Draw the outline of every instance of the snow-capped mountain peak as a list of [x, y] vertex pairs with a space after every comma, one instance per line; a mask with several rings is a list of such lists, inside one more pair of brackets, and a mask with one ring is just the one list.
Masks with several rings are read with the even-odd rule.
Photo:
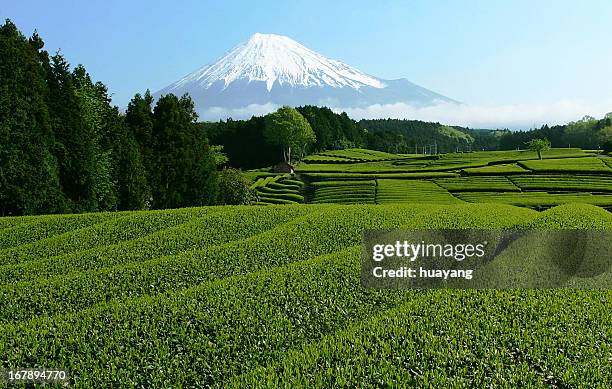
[[337, 60], [330, 59], [285, 36], [280, 35], [255, 33], [245, 42], [237, 46], [215, 61], [189, 74], [155, 93], [155, 97], [170, 93], [180, 96], [186, 93], [193, 99], [197, 111], [205, 121], [229, 117], [244, 118], [254, 114], [264, 114], [282, 105], [299, 106], [308, 104], [340, 109], [388, 104], [404, 103], [420, 107], [453, 100], [415, 84], [406, 79], [384, 80], [371, 76]]
[[215, 62], [199, 69], [183, 78], [168, 88], [170, 93], [174, 88], [179, 88], [187, 84], [196, 83], [201, 87], [208, 88], [218, 81], [223, 81], [224, 88], [235, 81], [240, 80], [265, 82], [267, 90], [271, 91], [276, 83], [281, 86], [301, 87], [326, 86], [337, 88], [347, 87], [357, 89], [366, 86], [377, 88], [385, 88], [385, 83], [354, 68], [341, 62], [327, 58], [309, 49], [288, 37], [280, 35], [256, 33], [246, 42], [237, 46]]

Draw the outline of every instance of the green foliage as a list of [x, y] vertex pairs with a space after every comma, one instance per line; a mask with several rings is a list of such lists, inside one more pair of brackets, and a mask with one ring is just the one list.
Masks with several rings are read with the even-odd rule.
[[124, 116], [113, 106], [106, 86], [100, 82], [94, 83], [82, 64], [73, 69], [60, 53], [50, 56], [43, 48], [45, 44], [36, 32], [28, 41], [8, 19], [0, 32], [0, 215], [14, 215], [61, 212], [80, 212], [176, 207], [215, 203], [217, 167], [228, 163], [220, 145], [210, 147], [202, 127], [197, 125], [193, 104], [189, 97], [162, 96], [152, 112], [153, 97], [148, 91], [142, 96], [138, 94], [132, 99]]
[[597, 173], [612, 174], [612, 170], [607, 165], [603, 163], [602, 159], [595, 157], [590, 157], [586, 158], [551, 159], [528, 161], [521, 161], [519, 164], [528, 169], [538, 172], [557, 172], [588, 173]]
[[223, 150], [223, 146], [218, 145], [214, 145], [209, 147], [210, 158], [211, 158], [214, 165], [217, 166], [224, 166], [229, 160], [227, 156], [224, 152]]
[[537, 175], [518, 175], [509, 177], [511, 181], [523, 190], [536, 190], [559, 191], [577, 191], [600, 192], [612, 192], [612, 176], [584, 175], [563, 175], [539, 174]]
[[317, 182], [312, 184], [312, 194], [311, 203], [317, 203], [355, 204], [372, 204], [375, 202], [376, 190], [376, 183], [372, 180], [356, 180], [354, 181], [333, 181]]
[[301, 181], [297, 181], [289, 178], [289, 174], [273, 176], [272, 177], [268, 177], [257, 182], [254, 185], [250, 186], [258, 192], [258, 204], [287, 204], [304, 203], [304, 197], [302, 194], [302, 189], [304, 185]]
[[455, 128], [448, 126], [441, 126], [437, 129], [439, 133], [447, 137], [456, 139], [459, 142], [467, 144], [471, 144], [474, 142], [474, 138], [470, 135], [464, 132], [460, 131]]
[[187, 210], [181, 212], [167, 213], [159, 211], [152, 213], [121, 214], [117, 217], [109, 218], [100, 217], [97, 222], [84, 225], [77, 229], [67, 231], [61, 234], [55, 234], [43, 239], [0, 250], [0, 264], [15, 264], [65, 254], [98, 246], [102, 246], [126, 240], [130, 240], [150, 233], [182, 223], [198, 215], [198, 213]]
[[[609, 116], [599, 120], [589, 118], [563, 126], [544, 126], [540, 129], [527, 131], [472, 129], [418, 121], [389, 119], [363, 120], [357, 124], [344, 113], [336, 114], [325, 107], [306, 106], [297, 108], [310, 124], [316, 135], [316, 141], [312, 148], [319, 153], [308, 157], [308, 161], [331, 162], [343, 163], [344, 159], [333, 156], [327, 151], [360, 147], [393, 153], [408, 154], [433, 152], [433, 146], [424, 151], [424, 146], [436, 145], [439, 153], [491, 150], [516, 150], [524, 148], [526, 143], [533, 139], [544, 138], [551, 140], [552, 146], [569, 150], [569, 146], [597, 149], [605, 143], [609, 132], [606, 128], [612, 126], [612, 120]], [[272, 144], [266, 141], [264, 134], [264, 117], [254, 117], [246, 121], [236, 121], [229, 119], [225, 122], [213, 123], [201, 123], [215, 143], [224, 144], [233, 165], [245, 168], [253, 168], [272, 165], [280, 160], [280, 151]]]
[[[39, 252], [39, 257], [0, 266], [0, 284], [13, 284], [28, 280], [46, 278], [80, 272], [113, 267], [132, 262], [144, 262], [156, 258], [183, 253], [250, 237], [294, 218], [312, 212], [313, 208], [301, 208], [291, 207], [281, 210], [264, 207], [251, 207], [247, 208], [225, 206], [221, 208], [206, 207], [198, 209], [159, 211], [152, 211], [148, 214], [150, 227], [143, 228], [142, 219], [136, 213], [134, 231], [129, 231], [133, 239], [129, 240], [122, 239], [119, 230], [130, 222], [131, 218], [124, 219], [121, 224], [105, 224], [111, 228], [110, 238], [106, 238], [106, 244], [80, 250], [65, 251], [57, 256], [57, 251], [45, 253]], [[56, 237], [53, 241], [55, 245], [61, 245], [65, 248], [74, 247], [75, 234]], [[170, 221], [166, 227], [159, 229], [158, 219]], [[76, 238], [86, 239], [82, 233]], [[65, 244], [71, 240], [73, 244]], [[91, 229], [87, 231], [98, 231]]]
[[316, 141], [316, 136], [307, 120], [296, 109], [285, 106], [270, 114], [265, 117], [265, 128], [264, 135], [269, 142], [277, 145], [283, 148], [283, 154], [285, 162], [292, 163], [292, 150], [296, 152], [302, 158], [306, 153], [308, 146]]
[[600, 130], [598, 134], [598, 141], [599, 145], [604, 152], [608, 153], [612, 152], [612, 125], [608, 125]]
[[235, 205], [250, 204], [257, 201], [257, 191], [250, 189], [251, 182], [244, 176], [240, 170], [231, 168], [225, 168], [220, 173], [218, 178], [217, 199], [217, 204], [226, 205]]
[[526, 173], [529, 171], [516, 164], [497, 164], [488, 166], [473, 168], [467, 168], [463, 170], [466, 174], [471, 175], [500, 175], [521, 174]]
[[66, 233], [75, 229], [83, 228], [125, 215], [121, 213], [113, 213], [106, 212], [102, 213], [97, 213], [73, 215], [50, 215], [42, 217], [30, 218], [9, 218], [2, 219], [6, 222], [11, 221], [21, 221], [17, 223], [11, 223], [0, 230], [0, 250], [16, 246], [22, 246], [37, 241]]
[[264, 117], [257, 117], [255, 116], [248, 120], [235, 120], [229, 119], [216, 123], [197, 123], [210, 139], [212, 144], [218, 144], [223, 146], [224, 152], [228, 155], [230, 165], [237, 168], [247, 169], [251, 169], [274, 165], [282, 160], [282, 149], [278, 146], [267, 142], [264, 135], [265, 125]]
[[334, 158], [338, 158], [341, 160], [347, 160], [350, 162], [368, 162], [390, 160], [395, 160], [399, 158], [398, 154], [393, 154], [374, 150], [358, 149], [347, 149], [343, 150], [337, 150], [322, 152], [318, 154], [321, 156]]
[[537, 152], [538, 156], [538, 157], [541, 161], [542, 157], [542, 152], [549, 150], [551, 146], [550, 141], [547, 141], [549, 140], [545, 138], [543, 139], [533, 139], [527, 142], [527, 146], [528, 146], [530, 150]]
[[[150, 196], [138, 146], [133, 136], [125, 126], [117, 108], [111, 106], [107, 88], [100, 81], [94, 84], [83, 66], [79, 65], [71, 73], [69, 64], [59, 52], [51, 57], [43, 50], [44, 42], [36, 33], [27, 41], [8, 20], [3, 30], [7, 34], [3, 40], [12, 50], [2, 55], [2, 59], [15, 73], [0, 76], [5, 88], [12, 84], [2, 96], [11, 99], [13, 106], [3, 117], [8, 121], [0, 122], [0, 129], [10, 129], [11, 136], [2, 140], [6, 160], [0, 160], [0, 179], [7, 181], [0, 185], [0, 212], [16, 214], [49, 213], [64, 211], [78, 212], [123, 209], [143, 209]], [[27, 101], [33, 120], [20, 111]], [[18, 95], [27, 90], [27, 99]], [[14, 179], [17, 173], [21, 176], [17, 184]], [[19, 47], [26, 51], [13, 50]]]
[[534, 129], [529, 131], [514, 131], [505, 133], [499, 140], [499, 145], [500, 149], [511, 149], [522, 148], [528, 142], [533, 139], [545, 138], [549, 140], [553, 147], [579, 147], [585, 149], [599, 149], [602, 144], [602, 139], [607, 138], [608, 131], [604, 128], [612, 126], [612, 119], [609, 114], [603, 118], [598, 120], [587, 116], [580, 120], [563, 125], [551, 126], [545, 125], [538, 129]]
[[413, 180], [401, 180], [379, 179], [377, 182], [376, 202], [380, 204], [395, 203], [423, 203], [446, 204], [453, 204], [461, 202], [451, 195], [447, 190], [431, 181]]
[[148, 209], [150, 205], [151, 192], [147, 179], [147, 172], [143, 164], [140, 152], [139, 146], [133, 134], [115, 108], [110, 113], [109, 128], [113, 136], [111, 144], [113, 167], [113, 174], [117, 187], [117, 208], [121, 210], [137, 210]]
[[606, 195], [592, 194], [587, 192], [573, 193], [557, 193], [553, 194], [546, 192], [537, 192], [514, 193], [486, 192], [465, 192], [457, 193], [457, 197], [465, 201], [483, 203], [498, 203], [518, 206], [533, 207], [546, 207], [563, 204], [576, 203], [590, 204], [601, 206], [612, 206], [612, 195]]
[[[548, 207], [552, 205], [579, 202], [610, 206], [608, 197], [599, 193], [610, 193], [610, 158], [594, 156], [579, 149], [551, 149], [543, 160], [539, 160], [535, 151], [509, 151], [453, 153], [425, 157], [374, 152], [368, 161], [369, 150], [351, 149], [318, 153], [323, 158], [338, 159], [325, 161], [308, 158], [296, 168], [299, 177], [307, 182], [308, 186], [306, 202], [322, 203], [326, 202], [341, 203], [430, 203], [451, 204], [463, 200], [471, 202], [494, 202], [529, 207]], [[329, 181], [332, 186], [344, 182], [354, 186], [350, 189], [340, 190], [336, 188], [323, 189], [320, 185]], [[363, 189], [369, 180], [377, 180], [374, 199], [370, 191]], [[540, 191], [578, 192], [562, 194], [546, 193]], [[520, 193], [524, 191], [539, 191], [541, 193]], [[579, 173], [571, 176], [567, 173]]]
[[299, 175], [311, 181], [320, 180], [371, 180], [380, 178], [381, 179], [424, 179], [431, 178], [454, 177], [458, 176], [458, 173], [446, 172], [421, 172], [395, 173], [389, 172], [373, 173], [347, 172], [349, 173], [335, 172], [316, 172], [312, 173], [302, 173]]
[[[358, 123], [363, 129], [367, 129], [368, 148], [393, 153], [423, 153], [423, 147], [436, 144], [439, 152], [452, 152], [457, 150], [464, 151], [471, 150], [476, 138], [482, 138], [480, 134], [471, 132], [467, 128], [444, 126], [439, 123], [435, 123], [412, 120], [384, 119], [376, 119], [374, 120], [362, 120]], [[478, 145], [491, 147], [495, 150], [495, 146], [488, 143], [483, 143], [479, 140]], [[434, 151], [427, 150], [429, 154]]]
[[[47, 69], [47, 83], [49, 87], [49, 93], [47, 101], [52, 122], [52, 128], [57, 142], [54, 153], [59, 162], [60, 184], [73, 212], [93, 211], [106, 206], [107, 210], [113, 208], [114, 202], [110, 179], [110, 168], [107, 154], [100, 146], [101, 106], [88, 88], [80, 73], [71, 74], [69, 65], [62, 55], [57, 53], [44, 65]], [[80, 84], [84, 85], [79, 92]]]
[[[121, 385], [152, 386], [384, 386], [399, 382], [421, 386], [608, 386], [612, 379], [607, 364], [606, 332], [609, 319], [609, 293], [604, 290], [508, 290], [504, 291], [434, 290], [371, 290], [360, 287], [360, 245], [364, 229], [411, 228], [612, 228], [612, 216], [602, 209], [581, 205], [566, 205], [542, 213], [495, 204], [427, 205], [388, 205], [229, 207], [207, 207], [199, 209], [122, 213], [120, 224], [101, 220], [112, 231], [101, 246], [85, 241], [59, 257], [53, 249], [29, 260], [0, 268], [0, 353], [8, 366], [61, 366], [69, 369], [75, 385], [98, 387]], [[56, 235], [57, 247], [69, 247], [78, 229], [68, 236]], [[60, 217], [29, 218], [21, 223], [55, 223]], [[99, 234], [85, 226], [79, 239]], [[0, 219], [0, 226], [12, 225], [11, 219]]]
[[[612, 380], [609, 369], [597, 361], [606, 360], [606, 353], [596, 345], [605, 341], [606, 292], [588, 291], [465, 291], [454, 293], [444, 291], [406, 292], [404, 301], [397, 300], [396, 307], [363, 320], [354, 320], [351, 325], [322, 336], [319, 340], [303, 344], [276, 358], [273, 362], [235, 376], [226, 385], [239, 387], [262, 386], [319, 387], [387, 387], [400, 382], [409, 387], [468, 387], [492, 385], [496, 387], [607, 386]], [[387, 308], [394, 295], [384, 297], [383, 307]], [[567, 350], [562, 355], [551, 350]], [[457, 314], [457, 307], [461, 307], [463, 314]]]
[[357, 124], [356, 122], [349, 118], [346, 113], [337, 114], [327, 107], [319, 107], [307, 105], [303, 107], [298, 107], [297, 109], [309, 123], [315, 133], [316, 141], [313, 147], [316, 150], [324, 150], [345, 149], [355, 147], [362, 147], [366, 145], [366, 135]]
[[209, 204], [214, 202], [216, 175], [217, 153], [211, 153], [206, 137], [195, 124], [197, 118], [191, 98], [187, 94], [179, 98], [170, 94], [159, 98], [153, 111], [152, 153], [151, 168], [149, 174], [153, 197], [153, 208], [171, 208]]
[[[143, 167], [147, 173], [151, 171], [153, 156], [153, 121], [152, 104], [154, 100], [149, 90], [146, 90], [145, 95], [136, 94], [129, 103], [126, 111], [125, 120], [133, 135], [138, 145], [142, 160]], [[150, 182], [150, 177], [147, 178]]]
[[46, 212], [51, 213], [65, 211], [64, 197], [60, 189], [60, 174], [57, 160], [53, 152], [55, 144], [52, 126], [46, 99], [49, 92], [46, 83], [46, 73], [40, 62], [39, 51], [45, 45], [36, 33], [29, 42], [9, 19], [0, 28], [0, 215], [20, 215]]
[[435, 183], [451, 192], [470, 191], [489, 191], [512, 192], [519, 192], [520, 190], [514, 183], [507, 178], [502, 176], [475, 176], [473, 177], [465, 177], [450, 179], [438, 179], [434, 180]]

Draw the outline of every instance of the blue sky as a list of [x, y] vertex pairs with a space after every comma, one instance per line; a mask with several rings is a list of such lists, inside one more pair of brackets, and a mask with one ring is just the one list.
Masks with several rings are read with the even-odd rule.
[[501, 115], [532, 110], [534, 122], [564, 120], [559, 111], [598, 114], [610, 104], [608, 111], [612, 110], [612, 2], [608, 0], [578, 1], [550, 0], [532, 1], [329, 1], [123, 1], [13, 0], [0, 5], [0, 17], [12, 19], [27, 36], [37, 27], [50, 51], [60, 49], [72, 64], [83, 63], [95, 79], [101, 80], [108, 85], [116, 104], [124, 106], [135, 92], [159, 89], [218, 57], [256, 32], [287, 35], [316, 51], [349, 64], [369, 74], [387, 79], [404, 77], [425, 87], [471, 105], [472, 113], [463, 112], [458, 115]]

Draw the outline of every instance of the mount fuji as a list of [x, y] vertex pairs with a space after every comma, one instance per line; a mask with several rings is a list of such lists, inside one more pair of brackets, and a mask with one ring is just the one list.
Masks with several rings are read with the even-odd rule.
[[364, 73], [346, 64], [326, 57], [285, 36], [256, 33], [246, 42], [237, 46], [216, 61], [197, 70], [155, 93], [155, 97], [171, 93], [179, 96], [187, 92], [193, 99], [198, 113], [203, 119], [224, 118], [223, 112], [241, 112], [246, 117], [253, 113], [248, 111], [267, 106], [268, 110], [281, 105], [299, 106], [307, 104], [332, 107], [365, 107], [376, 104], [406, 103], [418, 107], [444, 102], [458, 103], [449, 98], [419, 86], [405, 79], [385, 80]]

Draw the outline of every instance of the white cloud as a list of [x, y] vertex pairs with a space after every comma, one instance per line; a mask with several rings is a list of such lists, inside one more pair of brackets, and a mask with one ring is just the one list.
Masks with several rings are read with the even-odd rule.
[[[437, 122], [445, 124], [467, 126], [473, 128], [500, 128], [523, 129], [547, 125], [562, 124], [579, 119], [586, 115], [593, 116], [599, 118], [612, 111], [612, 100], [591, 104], [568, 100], [564, 100], [553, 103], [531, 104], [487, 105], [475, 105], [448, 103], [438, 103], [434, 105], [423, 107], [417, 107], [404, 103], [386, 104], [382, 105], [378, 104], [365, 107], [331, 107], [336, 112], [346, 112], [351, 118], [358, 120], [363, 118], [368, 119], [390, 118], [419, 120]], [[261, 105], [256, 103], [245, 107], [230, 109], [215, 107], [209, 108], [201, 112], [201, 119], [206, 120], [216, 120], [229, 118], [238, 119], [247, 119], [254, 115], [264, 115], [278, 109], [279, 105], [271, 103]]]
[[597, 118], [603, 117], [606, 113], [612, 111], [612, 101], [602, 102], [595, 104], [586, 104], [573, 101], [565, 100], [554, 103], [546, 104], [522, 104], [491, 106], [444, 103], [423, 107], [417, 107], [404, 103], [381, 105], [373, 105], [363, 108], [333, 108], [338, 112], [345, 111], [351, 117], [357, 120], [364, 118], [369, 119], [386, 118], [409, 119], [437, 122], [446, 124], [466, 126], [473, 128], [504, 128], [519, 129], [539, 127], [545, 124], [562, 124], [579, 119], [586, 115], [593, 116]]
[[271, 103], [267, 103], [262, 105], [258, 104], [251, 104], [247, 106], [238, 108], [228, 109], [220, 107], [211, 107], [199, 113], [202, 120], [215, 121], [222, 119], [232, 118], [233, 119], [247, 119], [254, 115], [257, 116], [262, 116], [277, 110], [281, 106]]

